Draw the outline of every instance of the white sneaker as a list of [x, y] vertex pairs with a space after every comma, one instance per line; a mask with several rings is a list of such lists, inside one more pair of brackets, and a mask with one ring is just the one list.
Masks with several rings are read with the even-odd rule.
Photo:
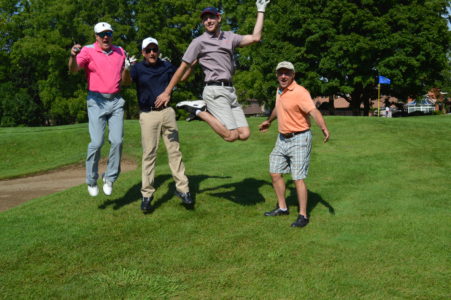
[[98, 186], [96, 185], [88, 185], [88, 192], [90, 196], [94, 197], [98, 195], [99, 191]]
[[109, 181], [104, 178], [103, 179], [103, 190], [104, 194], [108, 196], [112, 194], [113, 188], [113, 183]]
[[193, 101], [184, 101], [177, 103], [176, 107], [180, 109], [183, 109], [190, 113], [195, 115], [196, 111], [198, 110], [202, 111], [206, 111], [207, 107], [206, 106], [206, 102], [202, 100], [197, 100]]

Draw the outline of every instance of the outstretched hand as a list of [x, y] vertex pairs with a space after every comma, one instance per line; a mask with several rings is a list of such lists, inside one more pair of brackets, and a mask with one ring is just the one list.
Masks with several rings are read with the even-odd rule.
[[265, 12], [265, 11], [267, 4], [271, 1], [269, 0], [257, 0], [256, 3], [257, 8], [258, 12]]
[[269, 128], [271, 124], [268, 120], [266, 120], [260, 124], [259, 127], [259, 131], [264, 132], [266, 132]]

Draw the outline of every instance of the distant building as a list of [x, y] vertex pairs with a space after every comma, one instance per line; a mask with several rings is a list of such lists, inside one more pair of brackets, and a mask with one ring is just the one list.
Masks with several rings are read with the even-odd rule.
[[249, 99], [248, 102], [248, 104], [244, 104], [243, 106], [243, 110], [246, 117], [255, 116], [265, 116], [269, 115], [270, 112], [265, 110], [265, 106], [264, 105], [260, 105], [257, 99]]
[[329, 102], [329, 98], [327, 97], [315, 97], [313, 100], [317, 108], [325, 115], [341, 115], [350, 116], [352, 115], [352, 111], [349, 103], [345, 98], [337, 96], [334, 96], [333, 105]]

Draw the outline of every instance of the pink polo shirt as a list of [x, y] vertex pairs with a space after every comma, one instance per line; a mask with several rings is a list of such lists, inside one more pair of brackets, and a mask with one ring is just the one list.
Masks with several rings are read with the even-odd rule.
[[79, 67], [85, 69], [88, 86], [89, 91], [109, 94], [118, 93], [120, 90], [121, 74], [124, 66], [125, 54], [124, 50], [120, 47], [112, 45], [111, 51], [107, 53], [102, 50], [97, 43], [85, 46], [84, 46], [76, 57], [76, 60]]

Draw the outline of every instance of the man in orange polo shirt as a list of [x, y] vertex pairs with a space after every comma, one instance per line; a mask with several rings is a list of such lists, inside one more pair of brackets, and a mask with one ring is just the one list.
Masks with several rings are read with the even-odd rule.
[[297, 84], [294, 79], [295, 75], [295, 69], [292, 63], [284, 61], [279, 63], [276, 68], [276, 73], [279, 84], [277, 91], [276, 101], [276, 105], [270, 117], [259, 125], [260, 131], [266, 132], [270, 126], [272, 121], [278, 118], [278, 128], [279, 134], [274, 148], [270, 155], [270, 172], [272, 179], [272, 183], [279, 203], [275, 209], [264, 214], [266, 216], [276, 216], [289, 214], [285, 198], [285, 183], [282, 174], [291, 173], [296, 187], [299, 204], [299, 214], [295, 222], [290, 225], [293, 227], [303, 227], [307, 225], [309, 221], [307, 214], [307, 188], [304, 180], [307, 176], [309, 166], [312, 143], [312, 135], [310, 129], [311, 126], [309, 116], [313, 118], [324, 134], [324, 143], [328, 141], [330, 135], [325, 122], [321, 114], [314, 104], [309, 92], [303, 87]]

